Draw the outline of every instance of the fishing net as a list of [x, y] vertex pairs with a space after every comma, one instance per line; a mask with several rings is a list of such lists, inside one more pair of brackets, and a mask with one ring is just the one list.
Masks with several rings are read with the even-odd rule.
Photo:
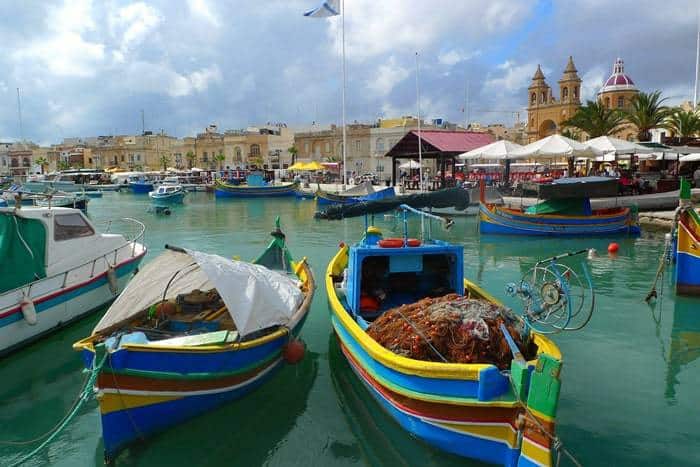
[[437, 298], [427, 298], [417, 302], [388, 310], [371, 323], [367, 331], [370, 336], [381, 345], [396, 354], [419, 360], [456, 363], [490, 363], [501, 369], [507, 369], [512, 359], [512, 353], [499, 327], [503, 322], [526, 359], [534, 358], [536, 351], [535, 345], [523, 340], [523, 327], [510, 310], [484, 300], [468, 298], [453, 293]]

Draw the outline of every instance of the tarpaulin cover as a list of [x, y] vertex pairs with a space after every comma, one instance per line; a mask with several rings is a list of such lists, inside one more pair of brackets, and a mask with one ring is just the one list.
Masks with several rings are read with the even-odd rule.
[[8, 291], [42, 278], [46, 277], [45, 262], [46, 238], [46, 230], [44, 225], [40, 220], [23, 218], [8, 212], [0, 213], [0, 293]]
[[167, 250], [149, 263], [138, 273], [115, 301], [94, 329], [93, 334], [124, 322], [150, 306], [164, 299], [174, 299], [180, 294], [188, 293], [196, 289], [205, 290], [216, 289], [227, 307], [241, 337], [261, 329], [276, 325], [286, 325], [303, 300], [303, 295], [295, 280], [285, 275], [254, 264], [231, 260], [218, 256], [189, 250], [185, 253]]

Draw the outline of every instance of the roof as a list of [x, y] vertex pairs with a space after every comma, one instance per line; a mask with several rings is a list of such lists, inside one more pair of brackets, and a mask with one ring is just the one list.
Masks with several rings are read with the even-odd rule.
[[618, 57], [613, 66], [613, 72], [600, 90], [599, 94], [606, 92], [626, 90], [632, 90], [636, 91], [637, 89], [634, 83], [629, 76], [624, 73], [624, 63], [622, 59]]
[[[442, 152], [465, 152], [491, 143], [495, 140], [489, 133], [443, 131], [429, 130], [423, 130], [419, 133], [421, 138]], [[418, 134], [417, 130], [413, 130], [410, 132], [417, 136]]]

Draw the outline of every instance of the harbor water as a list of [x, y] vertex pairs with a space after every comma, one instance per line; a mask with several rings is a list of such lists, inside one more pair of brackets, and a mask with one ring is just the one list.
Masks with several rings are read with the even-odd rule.
[[[364, 220], [323, 221], [312, 218], [317, 204], [312, 200], [278, 199], [221, 200], [208, 193], [192, 193], [167, 216], [149, 211], [149, 197], [127, 193], [108, 193], [89, 202], [89, 216], [98, 226], [113, 218], [134, 217], [146, 223], [147, 262], [168, 244], [251, 260], [267, 245], [275, 216], [279, 215], [293, 255], [307, 256], [319, 283], [312, 309], [301, 335], [307, 346], [306, 358], [297, 366], [286, 366], [268, 383], [250, 395], [129, 448], [116, 460], [119, 466], [312, 465], [480, 465], [439, 451], [409, 436], [382, 411], [345, 363], [332, 334], [323, 278], [327, 264], [341, 242], [354, 242], [362, 235]], [[553, 336], [563, 354], [562, 388], [557, 429], [565, 447], [584, 465], [647, 466], [700, 466], [700, 443], [698, 391], [700, 384], [700, 300], [676, 298], [668, 272], [663, 279], [663, 292], [652, 308], [643, 301], [653, 281], [663, 247], [663, 234], [647, 234], [635, 239], [617, 239], [621, 249], [614, 259], [605, 252], [611, 239], [524, 239], [512, 237], [479, 238], [475, 218], [458, 218], [450, 232], [434, 230], [434, 237], [464, 244], [465, 274], [515, 309], [520, 302], [504, 294], [505, 284], [518, 280], [537, 260], [567, 251], [594, 247], [601, 255], [588, 261], [596, 289], [596, 310], [589, 325], [581, 331]], [[35, 447], [4, 444], [8, 441], [33, 439], [50, 430], [70, 409], [85, 379], [79, 355], [70, 348], [73, 342], [89, 334], [100, 317], [101, 311], [0, 361], [0, 465], [7, 465]], [[97, 401], [91, 400], [56, 438], [26, 465], [79, 466], [104, 465]], [[401, 226], [396, 219], [379, 215], [375, 223], [389, 236], [401, 236]]]

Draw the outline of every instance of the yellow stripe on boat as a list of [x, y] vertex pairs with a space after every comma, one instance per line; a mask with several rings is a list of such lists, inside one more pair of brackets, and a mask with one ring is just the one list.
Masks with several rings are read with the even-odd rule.
[[133, 409], [158, 403], [167, 402], [182, 398], [178, 396], [136, 395], [113, 393], [109, 393], [101, 392], [98, 396], [100, 411], [103, 415], [110, 413], [129, 409]]
[[507, 444], [512, 449], [517, 448], [517, 433], [509, 423], [495, 423], [491, 424], [475, 423], [462, 423], [434, 422], [428, 419], [424, 419], [425, 421], [441, 428], [482, 438]]
[[526, 457], [534, 463], [544, 466], [552, 466], [552, 454], [550, 450], [524, 437], [522, 443], [521, 450], [521, 454]]

